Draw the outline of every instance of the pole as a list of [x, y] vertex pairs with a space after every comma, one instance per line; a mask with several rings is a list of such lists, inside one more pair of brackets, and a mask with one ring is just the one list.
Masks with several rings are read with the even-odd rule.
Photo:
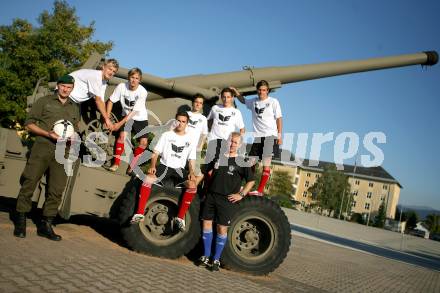
[[[354, 186], [354, 181], [357, 165], [357, 156], [355, 159], [354, 169], [352, 175], [352, 182]], [[348, 215], [348, 211], [349, 205], [351, 201], [351, 198], [349, 194], [346, 208], [346, 215]], [[352, 193], [351, 187], [350, 189], [350, 193], [348, 194]]]
[[343, 201], [345, 196], [345, 189], [344, 187], [343, 194], [341, 202], [339, 214], [338, 219], [340, 219], [343, 205]]

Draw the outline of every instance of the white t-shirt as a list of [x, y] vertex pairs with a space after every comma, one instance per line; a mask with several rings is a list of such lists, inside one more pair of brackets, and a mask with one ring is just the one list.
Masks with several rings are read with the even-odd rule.
[[247, 108], [252, 111], [252, 120], [253, 124], [254, 136], [258, 137], [277, 136], [278, 132], [276, 123], [276, 119], [277, 119], [282, 117], [281, 108], [279, 103], [277, 99], [270, 97], [262, 101], [257, 97], [251, 99], [247, 99], [245, 103]]
[[75, 81], [74, 88], [69, 97], [76, 103], [81, 103], [86, 101], [97, 96], [101, 97], [103, 102], [104, 100], [105, 91], [107, 86], [107, 81], [103, 80], [102, 71], [100, 70], [85, 69], [81, 69], [68, 74], [74, 77]]
[[195, 113], [191, 111], [187, 111], [187, 112], [189, 116], [189, 120], [185, 131], [192, 135], [197, 142], [198, 144], [201, 135], [207, 135], [208, 133], [207, 119], [203, 114], [199, 113]]
[[244, 128], [244, 124], [241, 112], [237, 109], [233, 107], [226, 108], [222, 105], [214, 105], [211, 110], [207, 118], [207, 120], [213, 119], [211, 130], [208, 136], [208, 141], [216, 139], [222, 139], [227, 140], [232, 132], [239, 130]]
[[196, 160], [196, 142], [194, 142], [193, 136], [186, 132], [184, 135], [178, 135], [173, 131], [168, 131], [163, 133], [160, 138], [154, 149], [154, 151], [159, 153], [161, 155], [160, 162], [166, 166], [170, 168], [184, 168], [186, 164], [187, 160]]
[[146, 101], [148, 93], [146, 89], [140, 84], [135, 91], [129, 89], [129, 82], [121, 83], [116, 87], [110, 98], [111, 102], [115, 103], [120, 101], [122, 108], [122, 115], [124, 116], [128, 115], [132, 111], [136, 111], [136, 114], [131, 119], [138, 121], [143, 121], [148, 120], [148, 113], [146, 107]]

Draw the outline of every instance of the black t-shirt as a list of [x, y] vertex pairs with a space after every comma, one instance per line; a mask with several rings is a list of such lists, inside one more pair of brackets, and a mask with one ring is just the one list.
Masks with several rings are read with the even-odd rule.
[[[247, 182], [254, 180], [254, 173], [250, 167], [242, 167], [237, 164], [236, 159], [237, 157], [228, 158], [223, 156], [218, 159], [212, 162], [208, 166], [207, 171], [213, 170], [212, 174], [212, 178], [210, 186], [208, 190], [211, 192], [223, 195], [227, 195], [240, 192], [240, 190], [243, 179]], [[242, 157], [240, 161], [244, 161]]]

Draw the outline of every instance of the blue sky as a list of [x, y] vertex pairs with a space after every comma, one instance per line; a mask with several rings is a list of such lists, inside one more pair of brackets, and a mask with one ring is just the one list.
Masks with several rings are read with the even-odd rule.
[[[414, 53], [429, 50], [440, 51], [439, 18], [440, 2], [435, 0], [392, 0], [288, 1], [275, 0], [269, 1], [251, 0], [237, 1], [178, 1], [67, 1], [77, 9], [82, 25], [95, 20], [95, 38], [104, 41], [112, 40], [115, 44], [110, 56], [118, 59], [123, 67], [140, 67], [146, 72], [163, 77], [214, 73], [240, 70], [245, 65], [260, 67], [318, 63]], [[440, 65], [425, 69], [416, 66], [335, 77], [286, 85], [272, 94], [280, 100], [284, 114], [285, 132], [295, 133], [334, 132], [334, 137], [343, 132], [355, 132], [362, 140], [367, 133], [377, 130], [386, 134], [386, 143], [379, 145], [384, 154], [383, 167], [403, 185], [400, 203], [422, 205], [440, 209], [439, 191], [440, 157], [437, 152], [440, 148], [440, 119], [437, 113], [440, 109]], [[13, 18], [25, 18], [36, 24], [36, 18], [43, 10], [52, 8], [52, 1], [1, 1], [0, 24], [10, 24]], [[323, 145], [320, 159], [333, 162], [333, 142]], [[251, 129], [249, 112], [243, 108], [248, 129]], [[359, 154], [370, 154], [361, 145]], [[344, 162], [354, 164], [354, 158]], [[307, 156], [311, 150], [309, 141]]]

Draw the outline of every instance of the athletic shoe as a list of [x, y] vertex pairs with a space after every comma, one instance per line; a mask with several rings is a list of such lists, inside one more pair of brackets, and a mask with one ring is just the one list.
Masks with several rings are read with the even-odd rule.
[[206, 268], [210, 266], [209, 261], [209, 257], [206, 256], [202, 256], [197, 260], [196, 265], [200, 267], [204, 267]]
[[178, 229], [183, 232], [185, 231], [185, 222], [184, 220], [177, 217], [175, 219], [175, 224]]
[[144, 220], [144, 215], [140, 214], [134, 214], [131, 220], [132, 225], [134, 223], [138, 223]]
[[117, 165], [113, 165], [107, 169], [112, 172], [116, 172], [118, 170], [119, 166]]
[[126, 174], [129, 175], [131, 175], [133, 172], [133, 170], [129, 165], [126, 170]]
[[220, 265], [220, 261], [218, 260], [214, 260], [211, 267], [211, 271], [219, 271]]
[[247, 194], [250, 196], [263, 196], [263, 193], [260, 192], [256, 190], [252, 191], [251, 191]]

